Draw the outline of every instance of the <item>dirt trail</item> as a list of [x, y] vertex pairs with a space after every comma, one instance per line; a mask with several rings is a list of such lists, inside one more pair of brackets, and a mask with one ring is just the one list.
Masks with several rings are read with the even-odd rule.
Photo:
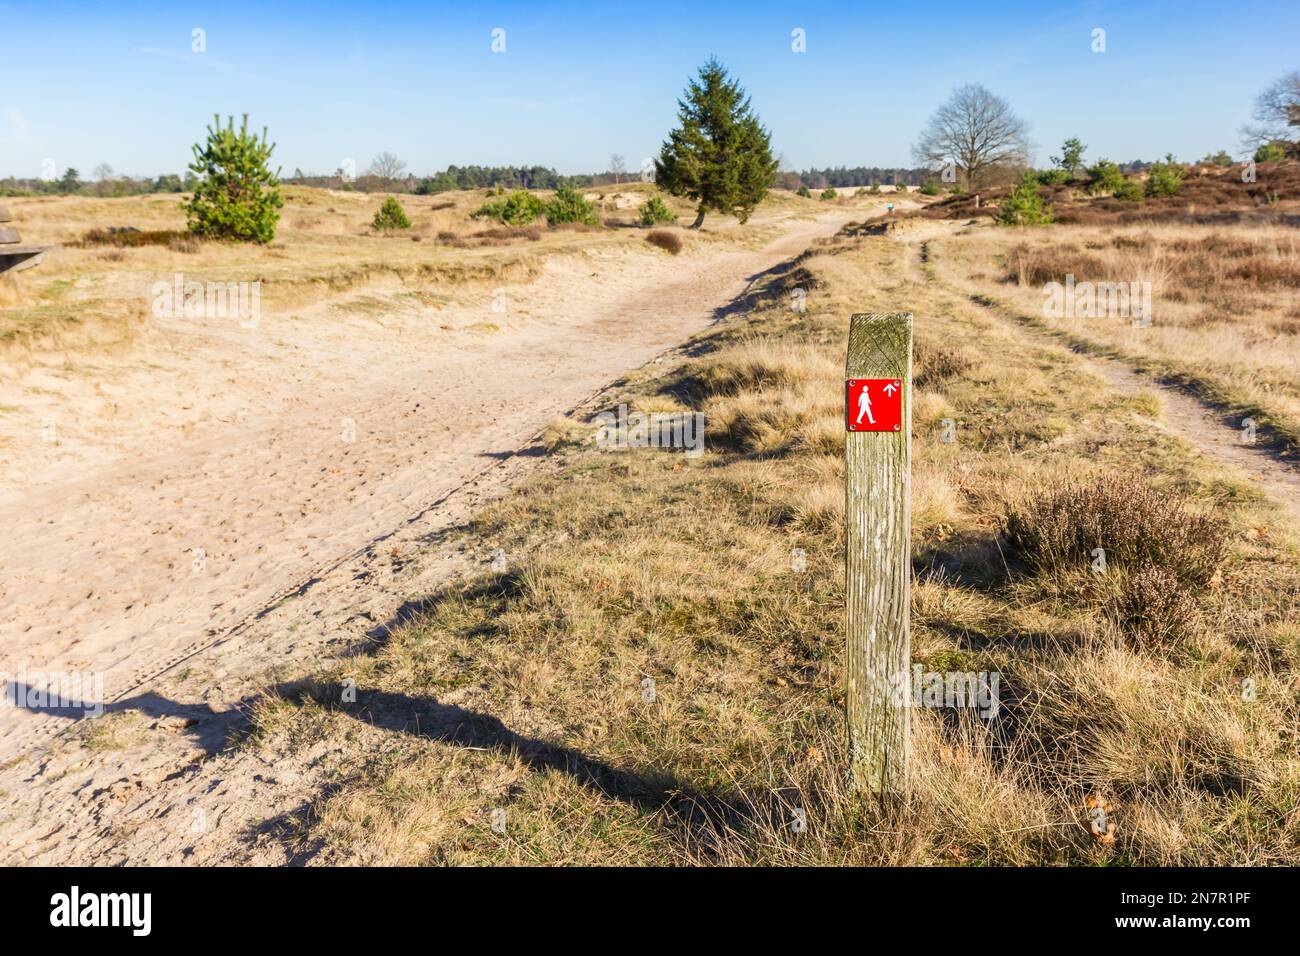
[[1300, 470], [1279, 456], [1263, 441], [1252, 443], [1243, 441], [1241, 428], [1227, 421], [1225, 415], [1181, 387], [1141, 373], [1121, 360], [1088, 352], [1030, 317], [1021, 316], [977, 294], [968, 292], [939, 279], [930, 265], [932, 239], [953, 234], [966, 224], [932, 223], [898, 237], [909, 246], [907, 266], [909, 276], [985, 308], [989, 312], [1028, 330], [1044, 341], [1070, 349], [1081, 366], [1121, 393], [1132, 394], [1141, 391], [1157, 392], [1163, 405], [1162, 427], [1189, 443], [1207, 458], [1246, 474], [1271, 500], [1300, 520]]
[[[557, 265], [527, 290], [530, 318], [478, 347], [432, 356], [404, 354], [361, 386], [311, 396], [300, 409], [260, 428], [215, 430], [161, 457], [138, 457], [72, 485], [38, 492], [51, 511], [13, 517], [59, 530], [22, 554], [44, 572], [29, 574], [21, 620], [32, 646], [95, 666], [117, 664], [107, 695], [109, 722], [75, 720], [81, 713], [46, 715], [5, 712], [6, 750], [19, 755], [0, 767], [8, 811], [0, 821], [0, 859], [7, 864], [293, 864], [311, 856], [277, 835], [285, 822], [312, 804], [337, 754], [329, 751], [283, 754], [227, 746], [244, 723], [248, 703], [278, 679], [311, 673], [313, 661], [380, 636], [453, 574], [489, 564], [489, 544], [450, 545], [451, 532], [524, 473], [550, 464], [516, 453], [552, 416], [578, 407], [595, 408], [607, 383], [703, 328], [761, 273], [835, 231], [847, 217], [833, 212], [814, 221], [784, 222], [781, 236], [760, 251], [725, 250], [690, 259]], [[191, 533], [215, 527], [226, 532], [195, 592], [182, 588], [192, 570], [174, 529], [181, 524]], [[357, 418], [357, 439], [341, 448], [334, 433], [341, 415]], [[126, 741], [93, 737], [117, 719], [129, 720]], [[18, 536], [11, 535], [6, 560], [11, 570]], [[96, 602], [72, 600], [95, 589]]]
[[[780, 237], [759, 251], [705, 244], [680, 259], [653, 252], [557, 257], [544, 263], [540, 278], [505, 290], [510, 305], [498, 315], [485, 297], [464, 309], [494, 322], [485, 332], [462, 336], [450, 347], [432, 336], [361, 322], [327, 322], [323, 306], [316, 315], [264, 318], [256, 346], [171, 329], [169, 349], [154, 349], [148, 374], [165, 383], [236, 368], [269, 398], [260, 413], [222, 406], [200, 428], [141, 430], [135, 445], [104, 466], [0, 500], [0, 521], [7, 529], [0, 572], [0, 617], [7, 625], [0, 668], [19, 677], [25, 672], [103, 672], [106, 700], [121, 699], [206, 648], [235, 639], [270, 608], [300, 595], [331, 572], [508, 457], [549, 421], [622, 373], [700, 329], [757, 274], [839, 227], [850, 214], [845, 210], [810, 220], [779, 220]], [[29, 750], [68, 721], [14, 707], [0, 710], [0, 761]], [[291, 629], [277, 650], [281, 659], [303, 652]], [[252, 666], [227, 648], [227, 672]], [[280, 374], [294, 379], [288, 394], [272, 387]], [[180, 400], [171, 391], [157, 394], [160, 405]], [[118, 398], [148, 402], [152, 392]]]

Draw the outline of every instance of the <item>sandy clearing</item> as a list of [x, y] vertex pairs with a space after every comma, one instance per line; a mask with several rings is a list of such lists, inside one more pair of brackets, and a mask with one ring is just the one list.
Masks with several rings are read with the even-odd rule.
[[[477, 476], [594, 390], [701, 328], [756, 275], [852, 218], [839, 209], [812, 220], [783, 220], [780, 237], [759, 251], [706, 247], [696, 256], [674, 258], [658, 253], [555, 257], [532, 282], [505, 287], [506, 310], [493, 312], [489, 295], [438, 314], [457, 336], [431, 336], [419, 317], [349, 316], [329, 322], [331, 302], [288, 316], [265, 316], [254, 336], [232, 324], [213, 329], [179, 321], [153, 331], [144, 360], [118, 368], [110, 383], [84, 381], [57, 415], [74, 424], [81, 443], [74, 465], [19, 460], [12, 471], [33, 477], [0, 502], [0, 519], [9, 530], [0, 557], [0, 619], [7, 623], [0, 668], [8, 672], [102, 671], [108, 700], [130, 694], [172, 666], [236, 633], [260, 612], [286, 599]], [[0, 760], [43, 744], [66, 720], [5, 707], [0, 713]]]

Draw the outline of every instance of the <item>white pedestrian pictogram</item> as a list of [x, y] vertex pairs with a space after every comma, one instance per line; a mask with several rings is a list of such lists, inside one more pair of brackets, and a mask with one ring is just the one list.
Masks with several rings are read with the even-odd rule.
[[868, 387], [864, 386], [858, 401], [858, 414], [855, 424], [861, 424], [864, 414], [870, 424], [875, 424], [875, 419], [871, 412], [871, 406]]

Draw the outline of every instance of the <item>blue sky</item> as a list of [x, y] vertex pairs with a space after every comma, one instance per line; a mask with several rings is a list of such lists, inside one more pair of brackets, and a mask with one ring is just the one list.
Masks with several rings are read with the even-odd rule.
[[[1067, 135], [1081, 136], [1093, 157], [1194, 159], [1219, 148], [1239, 151], [1238, 133], [1260, 88], [1300, 65], [1300, 3], [1263, 1], [1207, 3], [988, 3], [866, 4], [621, 2], [616, 5], [532, 2], [473, 5], [350, 2], [109, 4], [0, 1], [0, 175], [38, 176], [43, 162], [88, 173], [101, 162], [130, 175], [182, 172], [213, 113], [248, 113], [255, 126], [269, 126], [283, 171], [331, 172], [349, 157], [362, 169], [383, 149], [396, 153], [418, 174], [455, 164], [541, 163], [568, 173], [606, 169], [611, 152], [625, 156], [630, 169], [655, 152], [671, 125], [683, 83], [710, 54], [716, 55], [743, 81], [787, 166], [911, 165], [910, 146], [929, 114], [958, 84], [978, 81], [1006, 98], [1029, 123], [1042, 165]], [[791, 30], [806, 30], [807, 53], [791, 52]], [[1091, 51], [1093, 29], [1106, 30], [1106, 52]], [[505, 30], [505, 53], [491, 52], [493, 28]], [[206, 33], [206, 53], [191, 52], [194, 28]]]

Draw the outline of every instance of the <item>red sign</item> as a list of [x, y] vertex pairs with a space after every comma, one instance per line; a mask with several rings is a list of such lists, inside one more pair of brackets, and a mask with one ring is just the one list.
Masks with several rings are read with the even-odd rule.
[[848, 431], [896, 432], [901, 430], [903, 382], [897, 379], [847, 379], [846, 423]]

